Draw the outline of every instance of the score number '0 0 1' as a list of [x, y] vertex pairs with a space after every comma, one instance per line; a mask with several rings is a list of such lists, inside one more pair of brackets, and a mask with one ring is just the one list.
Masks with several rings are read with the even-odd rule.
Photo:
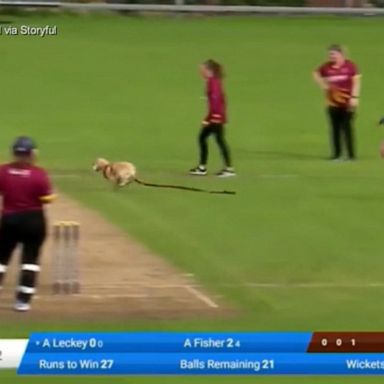
[[[326, 347], [331, 345], [328, 339], [324, 338], [323, 338], [320, 343], [322, 347]], [[335, 344], [338, 348], [339, 347], [343, 346], [343, 339], [339, 338], [335, 340]], [[349, 340], [348, 343], [350, 342], [350, 343], [353, 347], [356, 346], [356, 339], [353, 338]]]

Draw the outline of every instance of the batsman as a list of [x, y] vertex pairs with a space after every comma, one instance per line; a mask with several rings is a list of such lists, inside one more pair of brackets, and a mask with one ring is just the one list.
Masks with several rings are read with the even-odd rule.
[[39, 261], [42, 246], [46, 237], [46, 221], [44, 213], [44, 205], [53, 201], [55, 197], [52, 192], [51, 184], [45, 170], [35, 165], [37, 158], [37, 147], [31, 138], [23, 136], [16, 139], [11, 148], [12, 158], [11, 162], [0, 166], [0, 194], [2, 198], [2, 206], [0, 222], [0, 291], [2, 288], [4, 279], [10, 259], [18, 245], [22, 246], [21, 262], [19, 279], [14, 307], [15, 311], [24, 312], [30, 310], [32, 298], [36, 290], [37, 276], [40, 270]]

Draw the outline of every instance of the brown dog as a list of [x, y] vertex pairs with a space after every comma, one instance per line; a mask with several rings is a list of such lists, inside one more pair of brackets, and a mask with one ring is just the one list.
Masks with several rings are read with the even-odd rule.
[[214, 191], [191, 187], [177, 185], [161, 184], [150, 183], [139, 180], [136, 176], [136, 167], [132, 163], [128, 162], [114, 162], [112, 163], [107, 160], [103, 158], [98, 158], [95, 162], [93, 166], [93, 170], [97, 172], [102, 172], [105, 179], [114, 183], [115, 187], [122, 187], [131, 183], [135, 182], [143, 186], [150, 187], [175, 189], [216, 194], [228, 194], [233, 195], [237, 192], [222, 190], [224, 191]]
[[107, 160], [103, 158], [97, 158], [93, 166], [93, 170], [97, 172], [102, 172], [104, 178], [112, 182], [117, 186], [122, 187], [136, 180], [136, 170], [135, 166], [131, 163], [127, 162], [116, 162], [112, 163]]

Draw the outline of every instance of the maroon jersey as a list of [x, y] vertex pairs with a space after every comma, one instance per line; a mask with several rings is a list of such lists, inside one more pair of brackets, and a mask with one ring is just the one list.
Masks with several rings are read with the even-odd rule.
[[213, 76], [208, 78], [206, 88], [206, 93], [208, 101], [208, 114], [205, 119], [204, 123], [212, 123], [223, 124], [227, 122], [226, 113], [226, 101], [225, 96], [222, 85], [221, 79]]
[[42, 169], [33, 165], [25, 164], [22, 165], [14, 163], [10, 163], [0, 166], [0, 194], [3, 198], [3, 206], [2, 210], [3, 214], [41, 210], [44, 203], [48, 202], [52, 194], [51, 184], [45, 171]]
[[318, 72], [323, 79], [328, 83], [329, 87], [326, 95], [328, 104], [332, 106], [342, 107], [346, 107], [349, 105], [349, 101], [352, 95], [353, 82], [353, 78], [359, 74], [358, 68], [356, 66], [352, 61], [346, 60], [340, 67], [336, 67], [333, 63], [327, 62], [318, 68]]

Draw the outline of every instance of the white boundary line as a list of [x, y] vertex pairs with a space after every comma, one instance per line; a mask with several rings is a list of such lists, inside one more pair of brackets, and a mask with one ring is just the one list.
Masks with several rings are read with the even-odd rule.
[[[197, 286], [178, 284], [160, 284], [148, 285], [138, 282], [133, 282], [129, 284], [119, 284], [103, 286], [100, 286], [101, 289], [103, 287], [108, 289], [108, 287], [112, 289], [115, 288], [120, 288], [124, 286], [132, 286], [144, 288], [149, 289], [184, 289], [197, 299], [205, 304], [211, 308], [219, 308], [219, 305], [201, 291], [199, 290]], [[92, 288], [92, 285], [83, 285], [83, 287], [90, 289]], [[143, 297], [149, 298], [152, 296], [148, 295], [143, 295]], [[93, 286], [93, 288], [97, 288], [97, 286]]]
[[[126, 287], [139, 287], [143, 289], [184, 289], [199, 301], [211, 308], [218, 309], [219, 305], [200, 290], [197, 286], [181, 284], [156, 284], [150, 285], [139, 282], [133, 282], [129, 283], [99, 284], [82, 284], [82, 290], [103, 289], [116, 289]], [[156, 296], [141, 293], [135, 294], [109, 294], [83, 293], [85, 294], [67, 295], [58, 295], [57, 298], [73, 297], [97, 299], [110, 298], [132, 298], [145, 299], [156, 298]], [[36, 298], [46, 300], [48, 297], [50, 300], [52, 295], [37, 295]], [[44, 289], [48, 287], [43, 285], [42, 290], [45, 294]]]
[[211, 299], [200, 291], [193, 287], [189, 285], [186, 285], [182, 287], [184, 288], [193, 295], [201, 301], [211, 308], [219, 308], [219, 305], [216, 303]]

